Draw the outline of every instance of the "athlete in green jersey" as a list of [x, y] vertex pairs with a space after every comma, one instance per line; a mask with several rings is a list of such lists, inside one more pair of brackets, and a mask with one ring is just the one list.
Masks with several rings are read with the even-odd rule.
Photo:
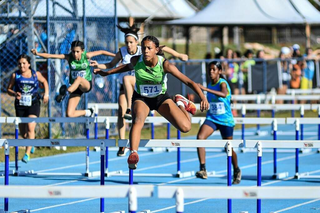
[[131, 63], [123, 65], [111, 70], [107, 71], [104, 75], [123, 72], [134, 69], [136, 78], [135, 91], [132, 98], [132, 125], [129, 136], [131, 153], [128, 159], [129, 169], [136, 169], [139, 158], [137, 151], [139, 146], [142, 128], [150, 110], [156, 110], [174, 126], [179, 130], [183, 132], [188, 132], [191, 128], [191, 119], [188, 112], [194, 114], [196, 110], [195, 105], [190, 101], [180, 95], [175, 95], [175, 102], [171, 99], [166, 91], [167, 89], [165, 74], [170, 73], [192, 89], [198, 94], [201, 99], [200, 108], [202, 110], [208, 109], [209, 105], [207, 100], [198, 85], [182, 73], [172, 64], [159, 55], [161, 54], [161, 50], [158, 39], [153, 36], [146, 36], [142, 41], [142, 55], [133, 57], [131, 59]]
[[92, 76], [88, 60], [93, 57], [98, 55], [115, 56], [115, 54], [107, 51], [102, 50], [91, 52], [86, 52], [84, 48], [84, 43], [78, 40], [72, 42], [71, 47], [71, 53], [67, 54], [58, 54], [38, 53], [35, 48], [31, 50], [32, 54], [45, 58], [64, 59], [68, 61], [70, 68], [70, 82], [71, 86], [67, 88], [67, 85], [61, 86], [59, 90], [59, 95], [56, 96], [56, 101], [60, 103], [64, 99], [67, 94], [70, 94], [67, 110], [67, 117], [93, 116], [93, 109], [81, 110], [75, 110], [80, 100], [83, 93], [87, 93], [91, 90], [92, 86]]

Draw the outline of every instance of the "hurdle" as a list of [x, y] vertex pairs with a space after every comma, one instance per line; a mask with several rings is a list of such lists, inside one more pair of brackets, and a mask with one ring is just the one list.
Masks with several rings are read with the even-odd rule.
[[[256, 186], [252, 187], [221, 187], [199, 186], [158, 186], [158, 198], [176, 198], [176, 213], [180, 213], [184, 212], [184, 199], [202, 199], [206, 198], [213, 199], [316, 199], [320, 198], [320, 187], [260, 187]], [[232, 208], [228, 208], [228, 213], [232, 212]], [[261, 208], [256, 211], [261, 213]], [[248, 212], [246, 211], [240, 211], [243, 212]], [[277, 192], [276, 194], [273, 192]]]
[[[177, 177], [189, 177], [195, 174], [194, 173], [193, 171], [181, 173], [180, 170], [180, 157], [181, 155], [179, 147], [172, 147], [170, 148], [162, 146], [163, 147], [142, 147], [142, 149], [156, 151], [154, 150], [170, 151], [175, 148], [176, 150], [177, 148], [177, 174], [172, 175], [172, 174], [168, 175], [168, 174], [164, 176]], [[110, 123], [116, 123], [118, 118], [116, 117], [118, 116], [96, 116], [94, 120], [95, 124], [95, 138], [98, 138], [98, 123], [104, 123], [105, 125], [105, 136], [107, 140], [109, 137], [109, 133]], [[113, 171], [109, 171], [108, 166], [108, 147], [106, 147], [106, 176], [108, 177], [116, 175], [118, 176], [122, 176], [122, 175], [126, 176], [129, 174], [123, 174], [122, 170]], [[155, 123], [153, 122], [169, 123], [165, 118], [161, 117], [152, 117], [148, 116], [145, 121], [145, 123]], [[193, 117], [192, 119], [192, 123], [199, 123], [203, 122], [204, 118], [200, 117]], [[155, 175], [151, 174], [147, 176], [153, 176]], [[118, 143], [123, 140], [119, 139]], [[124, 141], [129, 141], [126, 139], [124, 139]], [[131, 121], [127, 122], [131, 124]], [[178, 134], [178, 138], [179, 140], [179, 136]], [[119, 145], [119, 147], [123, 147], [121, 146]]]
[[[266, 140], [261, 141], [253, 140], [246, 140], [246, 145], [247, 147], [256, 148], [257, 150], [257, 186], [260, 187], [261, 185], [262, 158], [263, 148], [309, 148], [311, 147], [316, 148], [320, 148], [320, 141], [313, 140], [305, 141], [298, 141], [278, 140], [280, 141]], [[257, 201], [257, 213], [261, 213], [261, 201], [259, 198]]]
[[[313, 148], [320, 148], [318, 147], [314, 147], [313, 144], [313, 143], [308, 144], [308, 142], [304, 141], [303, 138], [303, 129], [301, 129], [301, 132], [299, 127], [300, 127], [304, 124], [318, 124], [318, 140], [320, 140], [320, 118], [287, 118], [287, 124], [295, 124], [296, 132], [296, 140], [299, 141], [299, 132], [300, 132], [302, 136], [300, 137], [301, 141], [306, 143], [306, 146], [302, 148], [309, 148], [307, 149]], [[296, 156], [295, 169], [296, 175], [295, 173], [295, 178], [299, 179], [304, 178], [320, 178], [320, 176], [311, 175], [308, 173], [299, 173], [299, 149], [296, 149]], [[318, 108], [318, 111], [320, 117], [319, 108], [318, 106]], [[319, 149], [318, 150], [319, 153]]]
[[[128, 204], [130, 213], [137, 213], [138, 207], [138, 198], [142, 198], [153, 197], [154, 186], [150, 185], [137, 185], [133, 186], [123, 185], [120, 186], [114, 185], [110, 186], [56, 186], [52, 187], [38, 186], [0, 186], [0, 197], [13, 198], [25, 198], [29, 199], [42, 198], [50, 199], [71, 198], [128, 198], [129, 200]], [[21, 212], [30, 212], [30, 209], [18, 211]]]
[[[140, 147], [190, 147], [194, 147], [192, 148], [198, 147], [225, 148], [227, 149], [228, 169], [228, 184], [232, 185], [231, 184], [231, 165], [232, 147], [239, 147], [243, 145], [243, 140], [211, 140], [213, 141], [207, 140], [168, 140], [154, 139], [152, 140], [141, 140], [139, 146]], [[189, 172], [185, 174], [178, 170], [176, 174], [151, 174], [135, 173], [135, 176], [147, 176], [170, 177], [186, 177], [185, 175], [191, 176], [195, 174], [189, 174]], [[118, 142], [119, 146], [126, 147], [130, 147], [129, 140], [119, 140]], [[133, 184], [133, 170], [129, 168], [129, 184]], [[181, 163], [178, 160], [177, 164]]]
[[[86, 125], [86, 138], [88, 139], [90, 138], [89, 125], [94, 122], [94, 118], [83, 117], [69, 118], [70, 117], [66, 118], [44, 117], [36, 118], [22, 117], [7, 117], [6, 122], [7, 123], [14, 123], [15, 125], [15, 139], [18, 139], [19, 133], [19, 123], [29, 123], [33, 122], [40, 123], [66, 123], [64, 122], [71, 123], [85, 123]], [[32, 171], [21, 171], [21, 173], [18, 169], [18, 149], [19, 148], [15, 147], [15, 168], [14, 175], [26, 175], [31, 174], [34, 172]], [[89, 177], [94, 174], [89, 172], [89, 147], [87, 147], [86, 150], [86, 171], [85, 176]], [[73, 175], [70, 172], [69, 175]], [[20, 139], [23, 140], [27, 140], [25, 139]]]
[[[235, 118], [235, 122], [239, 124], [240, 123], [242, 123], [242, 125], [247, 124], [258, 124], [256, 123], [263, 124], [270, 124], [272, 125], [273, 135], [273, 139], [276, 140], [277, 140], [277, 136], [278, 124], [286, 124], [286, 119], [284, 118], [253, 118], [255, 119], [249, 118]], [[271, 177], [271, 178], [276, 179], [282, 179], [288, 177], [288, 172], [286, 172], [278, 173], [277, 168], [277, 149], [275, 148], [273, 148], [273, 169], [274, 173]], [[243, 152], [252, 151], [252, 149], [251, 149], [245, 145], [241, 150]], [[242, 138], [243, 139], [245, 144], [247, 140], [244, 139], [244, 133], [243, 131]], [[264, 176], [264, 178], [269, 178], [266, 176]], [[244, 132], [244, 127], [243, 130]]]
[[[233, 105], [232, 109], [241, 109], [242, 113], [242, 117], [245, 117], [246, 113], [246, 110], [272, 110], [272, 118], [276, 117], [275, 116], [275, 111], [278, 110], [300, 110], [301, 113], [304, 113], [304, 110], [311, 110], [313, 105], [309, 104], [292, 105], [286, 104], [241, 104], [243, 105], [236, 104], [238, 105]], [[266, 135], [265, 133], [261, 133], [257, 132], [257, 135]], [[242, 127], [242, 131], [244, 131], [244, 124]], [[282, 134], [282, 132], [280, 132], [277, 134]]]
[[[75, 140], [67, 139], [22, 139], [24, 140], [18, 139], [0, 139], [0, 146], [4, 146], [5, 150], [5, 185], [9, 185], [9, 160], [10, 146], [26, 146], [26, 143], [31, 146], [45, 146], [49, 147], [56, 146], [84, 146], [88, 147], [88, 143], [91, 146], [100, 146], [101, 151], [100, 154], [100, 184], [103, 185], [105, 184], [105, 173], [104, 169], [105, 149], [106, 146], [115, 146], [115, 140], [107, 140], [103, 139], [99, 140], [93, 139], [73, 139]], [[34, 172], [26, 175], [81, 175], [85, 175], [82, 173], [36, 173]], [[5, 211], [8, 211], [9, 205], [8, 197], [4, 199], [5, 207]], [[104, 198], [101, 198], [100, 202], [100, 206], [101, 212], [104, 212]], [[87, 174], [87, 170], [85, 174]]]

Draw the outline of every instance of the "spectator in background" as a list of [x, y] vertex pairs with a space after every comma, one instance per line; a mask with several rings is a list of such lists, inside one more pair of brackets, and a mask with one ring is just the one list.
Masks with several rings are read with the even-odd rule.
[[312, 49], [310, 48], [306, 48], [306, 54], [304, 55], [305, 63], [304, 63], [305, 65], [302, 73], [301, 82], [301, 89], [312, 89], [313, 87], [312, 82], [315, 70], [315, 64], [314, 60], [315, 58], [313, 54], [312, 53]]
[[257, 60], [256, 64], [263, 64], [263, 61], [261, 61], [265, 59], [265, 54], [264, 50], [258, 50], [256, 54], [256, 58], [259, 59], [263, 59], [258, 61]]
[[243, 73], [243, 87], [245, 92], [242, 94], [246, 94], [248, 90], [248, 83], [247, 79], [248, 74], [248, 70], [249, 66], [255, 65], [256, 64], [255, 60], [251, 59], [253, 58], [253, 51], [250, 49], [248, 49], [244, 54], [244, 55], [247, 60], [241, 65], [241, 69]]
[[[286, 49], [282, 48], [279, 54], [280, 64], [282, 75], [282, 86], [278, 88], [277, 93], [278, 94], [285, 95], [287, 91], [289, 83], [290, 76], [289, 75], [289, 64], [287, 60], [286, 62], [286, 52], [287, 54], [290, 53], [286, 50], [288, 49], [289, 51], [289, 48]], [[277, 100], [277, 104], [283, 104], [283, 100]]]
[[293, 68], [291, 72], [290, 88], [295, 89], [299, 89], [300, 87], [302, 70], [303, 66], [303, 62], [302, 57], [300, 53], [300, 47], [298, 44], [294, 44], [292, 47], [293, 51], [292, 56], [292, 60]]

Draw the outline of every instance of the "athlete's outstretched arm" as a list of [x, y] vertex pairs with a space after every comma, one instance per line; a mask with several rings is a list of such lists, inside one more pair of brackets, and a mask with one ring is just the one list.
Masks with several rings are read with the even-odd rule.
[[100, 55], [104, 55], [114, 57], [116, 56], [116, 54], [103, 50], [99, 50], [97, 51], [89, 52], [88, 51], [86, 55], [88, 59], [92, 58], [92, 57]]
[[228, 92], [227, 87], [225, 83], [220, 84], [221, 88], [221, 91], [218, 91], [210, 89], [205, 87], [199, 83], [198, 82], [198, 86], [204, 91], [206, 91], [220, 97], [225, 98], [228, 94]]
[[[117, 52], [117, 53], [113, 59], [110, 63], [100, 64], [96, 61], [92, 60], [90, 62], [90, 66], [91, 66], [97, 69], [105, 69], [109, 69], [116, 66], [118, 62], [122, 61], [121, 60], [121, 56], [120, 52]], [[102, 70], [98, 70], [100, 71]]]
[[38, 53], [36, 49], [31, 49], [31, 53], [34, 55], [39, 56], [45, 58], [49, 59], [47, 58], [62, 59], [67, 59], [68, 61], [68, 56], [64, 54], [54, 54], [42, 53]]
[[172, 55], [173, 56], [178, 58], [183, 61], [187, 61], [188, 59], [188, 55], [180, 53], [174, 50], [173, 49], [166, 46], [164, 46], [163, 48], [162, 46], [162, 51], [163, 51]]
[[167, 61], [165, 61], [164, 64], [164, 69], [166, 73], [170, 73], [178, 79], [196, 92], [200, 98], [201, 99], [200, 108], [201, 111], [206, 110], [209, 108], [209, 104], [207, 100], [207, 99], [198, 85], [193, 81], [189, 78], [183, 74], [172, 64]]

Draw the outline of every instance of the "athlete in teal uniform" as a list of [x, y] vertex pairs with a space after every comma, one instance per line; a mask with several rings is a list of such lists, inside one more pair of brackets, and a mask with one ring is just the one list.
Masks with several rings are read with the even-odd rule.
[[[207, 98], [210, 104], [210, 108], [207, 112], [206, 119], [202, 125], [197, 135], [197, 139], [205, 140], [216, 130], [220, 130], [220, 133], [223, 139], [233, 139], [233, 130], [235, 125], [231, 109], [231, 90], [227, 82], [222, 75], [222, 68], [220, 62], [211, 62], [208, 67], [209, 67], [209, 75], [211, 78], [211, 82], [207, 88], [199, 84], [200, 88], [205, 91], [207, 91]], [[206, 179], [207, 177], [207, 173], [205, 165], [205, 147], [200, 147], [202, 148], [197, 148], [200, 165], [200, 171], [196, 172], [196, 177]], [[237, 156], [233, 149], [232, 152], [232, 161], [234, 173], [233, 178], [233, 184], [239, 184], [241, 180], [241, 172], [238, 166]]]

